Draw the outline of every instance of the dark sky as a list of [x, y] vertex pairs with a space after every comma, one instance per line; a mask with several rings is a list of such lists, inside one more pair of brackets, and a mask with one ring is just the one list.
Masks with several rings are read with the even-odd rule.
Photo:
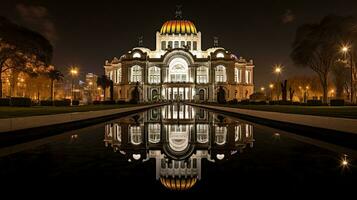
[[285, 77], [304, 73], [312, 73], [307, 69], [296, 68], [290, 60], [289, 55], [296, 28], [305, 23], [312, 23], [317, 22], [327, 14], [350, 15], [357, 15], [357, 0], [279, 0], [219, 1], [146, 1], [117, 1], [103, 0], [99, 1], [39, 0], [23, 1], [11, 0], [1, 0], [0, 14], [18, 23], [40, 32], [50, 38], [55, 48], [53, 64], [65, 73], [69, 66], [74, 64], [80, 66], [82, 76], [89, 72], [93, 72], [97, 74], [102, 74], [104, 61], [115, 56], [119, 57], [137, 44], [137, 36], [144, 35], [144, 45], [151, 49], [155, 49], [155, 32], [159, 30], [165, 21], [174, 18], [175, 5], [179, 4], [183, 5], [183, 14], [185, 18], [194, 22], [197, 28], [202, 34], [202, 45], [204, 50], [212, 46], [212, 37], [217, 35], [220, 39], [220, 45], [239, 56], [254, 60], [256, 65], [255, 72], [255, 83], [258, 88], [276, 79], [271, 69], [273, 65], [279, 63], [285, 66], [283, 74]]

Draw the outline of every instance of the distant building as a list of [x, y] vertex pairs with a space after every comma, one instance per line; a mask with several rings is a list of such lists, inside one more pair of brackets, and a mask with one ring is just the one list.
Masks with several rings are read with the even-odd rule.
[[129, 101], [131, 98], [131, 94], [137, 82], [139, 83], [140, 97], [140, 101], [151, 101], [159, 99], [170, 100], [176, 100], [178, 99], [188, 101], [192, 100], [213, 102], [217, 100], [217, 91], [221, 86], [225, 90], [226, 100], [238, 99], [239, 100], [248, 98], [254, 91], [253, 77], [254, 65], [252, 60], [247, 60], [231, 53], [219, 45], [218, 37], [214, 39], [213, 47], [206, 50], [201, 50], [201, 32], [197, 31], [196, 27], [191, 21], [182, 19], [179, 13], [174, 20], [166, 21], [161, 28], [156, 34], [156, 50], [151, 50], [143, 46], [142, 38], [139, 39], [138, 47], [134, 48], [119, 58], [115, 58], [110, 61], [106, 61], [104, 66], [106, 75], [114, 82], [114, 99]]

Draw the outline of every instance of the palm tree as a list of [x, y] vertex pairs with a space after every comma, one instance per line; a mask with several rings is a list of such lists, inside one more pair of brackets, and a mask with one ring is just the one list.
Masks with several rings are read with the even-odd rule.
[[51, 82], [51, 101], [55, 100], [54, 99], [54, 82], [57, 81], [62, 81], [64, 77], [64, 76], [60, 71], [55, 69], [52, 69], [47, 72], [47, 76], [48, 76]]
[[106, 92], [105, 92], [108, 87], [110, 87], [111, 82], [106, 75], [103, 75], [97, 78], [97, 85], [101, 87], [103, 89], [104, 93], [104, 101], [106, 98]]

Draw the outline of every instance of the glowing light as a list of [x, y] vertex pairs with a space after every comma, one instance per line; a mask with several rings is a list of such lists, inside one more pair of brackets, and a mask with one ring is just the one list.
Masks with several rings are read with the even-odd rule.
[[216, 155], [217, 159], [222, 160], [224, 159], [225, 155], [223, 154], [218, 154]]
[[306, 89], [309, 90], [311, 88], [308, 86], [306, 86]]
[[264, 87], [261, 87], [261, 90], [262, 92], [266, 90], [265, 89]]
[[141, 157], [141, 155], [139, 154], [133, 154], [133, 158], [136, 160], [139, 160]]
[[216, 57], [219, 58], [224, 58], [224, 54], [220, 52], [221, 53], [217, 53]]
[[341, 48], [341, 50], [343, 53], [347, 53], [349, 50], [349, 46], [345, 45], [344, 44]]
[[343, 158], [341, 160], [341, 165], [343, 168], [347, 168], [349, 166], [349, 162], [347, 158], [347, 157], [346, 153]]
[[76, 67], [72, 67], [70, 70], [70, 74], [73, 76], [79, 75], [78, 74], [78, 69]]
[[272, 89], [274, 88], [274, 84], [269, 84], [269, 88]]
[[133, 58], [141, 58], [141, 54], [137, 52], [133, 54]]
[[280, 74], [282, 71], [282, 66], [280, 65], [275, 65], [274, 67], [274, 71], [276, 74]]

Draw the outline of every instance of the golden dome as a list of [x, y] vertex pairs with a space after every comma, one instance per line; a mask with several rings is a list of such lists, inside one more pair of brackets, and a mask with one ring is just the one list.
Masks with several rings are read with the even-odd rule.
[[160, 34], [197, 34], [197, 30], [195, 26], [191, 21], [185, 20], [171, 20], [164, 23], [160, 31]]
[[160, 180], [163, 185], [167, 188], [171, 190], [177, 191], [181, 191], [190, 189], [194, 186], [197, 181], [197, 178], [169, 178], [161, 177]]

